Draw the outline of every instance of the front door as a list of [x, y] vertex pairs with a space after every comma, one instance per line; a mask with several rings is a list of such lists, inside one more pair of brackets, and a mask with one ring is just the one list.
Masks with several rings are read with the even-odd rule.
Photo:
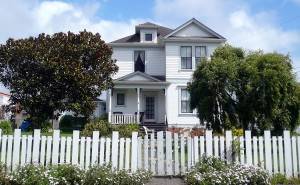
[[155, 122], [155, 97], [153, 96], [146, 96], [146, 100], [145, 98], [146, 101], [145, 106], [146, 104], [145, 115], [145, 122]]

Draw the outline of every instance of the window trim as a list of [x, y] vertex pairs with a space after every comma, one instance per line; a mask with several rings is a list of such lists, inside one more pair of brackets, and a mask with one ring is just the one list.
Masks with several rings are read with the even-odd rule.
[[[191, 115], [195, 114], [195, 111], [193, 110], [190, 111], [192, 112], [182, 112], [182, 100], [183, 102], [182, 97], [182, 90], [186, 90], [188, 92], [186, 87], [180, 87], [179, 90], [179, 104], [178, 102], [179, 106], [179, 111], [178, 109], [179, 115]], [[184, 101], [186, 101], [185, 99]]]
[[[126, 105], [126, 93], [122, 92], [117, 92], [116, 95], [116, 103], [115, 101], [116, 107], [125, 107]], [[123, 95], [124, 99], [124, 104], [118, 104], [118, 95]]]
[[[193, 47], [191, 46], [181, 46], [180, 49], [180, 70], [192, 70], [193, 68]], [[181, 59], [185, 58], [183, 59], [189, 59], [190, 57], [190, 66], [192, 68], [182, 68], [182, 64], [183, 60]], [[185, 48], [190, 48], [191, 54], [191, 56], [189, 57], [185, 56], [185, 57], [182, 56], [182, 49]], [[188, 66], [187, 62], [189, 62], [189, 61], [184, 61], [186, 62], [186, 66]]]
[[[195, 69], [197, 66], [201, 61], [201, 59], [205, 58], [206, 56], [207, 58], [207, 46], [195, 46]], [[201, 48], [205, 48], [205, 52], [204, 56], [201, 56]], [[200, 55], [198, 58], [196, 55], [197, 54], [196, 49], [199, 48], [200, 48]], [[197, 59], [200, 59], [199, 63], [197, 64]]]
[[[145, 42], [152, 42], [153, 40], [153, 34], [151, 33], [145, 33]], [[147, 36], [151, 36], [151, 39], [149, 40], [147, 40]]]
[[136, 63], [135, 58], [135, 52], [142, 52], [140, 51], [144, 52], [144, 72], [140, 71], [140, 72], [145, 73], [147, 72], [147, 68], [146, 65], [147, 67], [146, 63], [147, 65], [146, 58], [146, 50], [133, 50], [133, 72], [135, 72], [139, 70], [135, 70], [135, 61]]

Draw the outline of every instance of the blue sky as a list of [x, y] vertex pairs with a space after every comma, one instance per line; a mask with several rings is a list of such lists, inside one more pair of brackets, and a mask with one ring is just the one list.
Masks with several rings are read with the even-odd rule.
[[294, 70], [298, 75], [297, 80], [300, 81], [300, 47], [300, 0], [200, 0], [58, 0], [54, 1], [38, 0], [0, 0], [0, 43], [4, 43], [9, 37], [18, 38], [31, 36], [35, 36], [42, 32], [50, 34], [61, 31], [65, 32], [69, 30], [75, 32], [85, 29], [94, 32], [99, 32], [104, 40], [108, 42], [134, 33], [134, 26], [141, 23], [148, 21], [174, 29], [194, 17], [227, 39], [228, 43], [237, 46], [247, 49], [256, 50], [261, 49], [267, 52], [277, 51], [284, 54], [290, 54], [293, 61]]

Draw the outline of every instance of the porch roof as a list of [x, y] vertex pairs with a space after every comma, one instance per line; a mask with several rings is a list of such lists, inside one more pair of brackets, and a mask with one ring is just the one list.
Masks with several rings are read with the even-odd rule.
[[114, 80], [115, 87], [113, 88], [138, 88], [136, 87], [145, 88], [152, 88], [157, 89], [164, 88], [170, 84], [170, 82], [166, 82], [164, 76], [158, 76], [160, 77], [155, 76], [151, 76], [145, 73], [139, 71], [135, 71], [137, 72], [134, 72]]

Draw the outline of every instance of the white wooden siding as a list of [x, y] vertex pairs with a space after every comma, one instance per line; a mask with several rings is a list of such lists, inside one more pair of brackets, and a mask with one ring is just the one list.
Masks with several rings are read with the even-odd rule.
[[[121, 112], [124, 114], [133, 114], [138, 111], [137, 110], [137, 94], [135, 89], [114, 89], [112, 99], [112, 113], [115, 112]], [[161, 88], [161, 90], [156, 90], [146, 89], [140, 92], [140, 110], [141, 112], [145, 112], [145, 99], [146, 95], [150, 95], [155, 97], [155, 114], [156, 122], [162, 123], [164, 122], [165, 110], [165, 97], [164, 92]], [[119, 93], [125, 93], [125, 106], [116, 106], [116, 94]]]
[[149, 29], [141, 29], [140, 32], [140, 38], [141, 42], [151, 42], [149, 41], [145, 41], [145, 35], [148, 34], [152, 34], [152, 42], [155, 42], [156, 44], [157, 40], [157, 29], [151, 29], [147, 28]]
[[[128, 90], [122, 89], [115, 89], [113, 90], [112, 103], [112, 113], [115, 112], [123, 112], [123, 114], [133, 114], [136, 112], [137, 112], [137, 94], [135, 89], [126, 89]], [[118, 93], [124, 93], [125, 95], [125, 106], [117, 106], [116, 104], [117, 98], [116, 100], [117, 94]]]
[[179, 95], [179, 89], [184, 87], [185, 85], [186, 87], [187, 80], [186, 83], [185, 83], [173, 81], [169, 87], [168, 86], [167, 95], [168, 102], [167, 109], [167, 116], [169, 128], [170, 126], [181, 127], [192, 127], [197, 124], [199, 124], [199, 120], [196, 115], [197, 114], [180, 114], [179, 106], [180, 102]]
[[210, 37], [214, 36], [210, 34], [209, 33], [202, 29], [194, 23], [192, 23], [181, 30], [174, 34], [174, 36], [187, 37], [191, 37], [195, 36], [200, 37]]
[[134, 56], [133, 54], [135, 50], [144, 50], [145, 52], [146, 68], [145, 70], [147, 74], [151, 75], [164, 76], [166, 71], [165, 59], [164, 50], [163, 48], [153, 48], [131, 47], [127, 47], [129, 48], [121, 47], [113, 47], [114, 54], [112, 55], [112, 59], [116, 59], [118, 63], [116, 63], [119, 67], [119, 71], [113, 77], [113, 79], [116, 79], [131, 73], [134, 72]]
[[[220, 44], [218, 43], [166, 43], [165, 45], [166, 59], [166, 77], [167, 81], [168, 81], [173, 78], [190, 79], [192, 75], [195, 68], [195, 47], [198, 46], [206, 46], [207, 53], [207, 57], [209, 57]], [[191, 70], [181, 70], [181, 62], [180, 47], [182, 46], [192, 46], [192, 58], [193, 66]]]

